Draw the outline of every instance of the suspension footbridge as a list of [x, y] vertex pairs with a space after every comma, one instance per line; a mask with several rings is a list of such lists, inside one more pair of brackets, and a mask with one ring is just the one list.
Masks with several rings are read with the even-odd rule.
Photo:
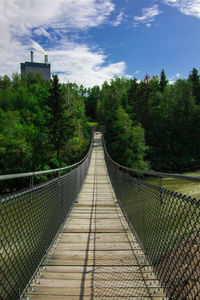
[[84, 299], [152, 299], [156, 300], [175, 299], [200, 299], [199, 266], [200, 259], [199, 246], [199, 201], [175, 193], [142, 181], [132, 176], [129, 171], [112, 161], [103, 145], [101, 132], [96, 132], [88, 154], [76, 168], [66, 174], [18, 194], [1, 200], [1, 244], [0, 299], [40, 299], [45, 300]]

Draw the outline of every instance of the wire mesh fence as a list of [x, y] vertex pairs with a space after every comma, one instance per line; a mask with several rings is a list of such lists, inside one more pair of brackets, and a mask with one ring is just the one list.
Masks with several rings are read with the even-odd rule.
[[68, 215], [79, 193], [87, 172], [91, 155], [92, 146], [85, 158], [80, 163], [76, 164], [76, 168], [65, 174], [52, 179], [44, 183], [11, 195], [0, 197], [0, 299], [7, 300], [13, 300], [20, 299], [23, 293], [44, 257], [56, 236], [61, 226]]
[[141, 180], [141, 177], [134, 176], [130, 174], [131, 169], [124, 168], [113, 161], [104, 148], [106, 162], [111, 182], [117, 198], [126, 217], [129, 224], [136, 236], [138, 241], [153, 269], [170, 299], [200, 299], [200, 201], [195, 199], [163, 188]]

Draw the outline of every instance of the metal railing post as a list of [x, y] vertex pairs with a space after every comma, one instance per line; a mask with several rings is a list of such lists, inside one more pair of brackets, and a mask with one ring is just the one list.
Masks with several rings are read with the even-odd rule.
[[34, 172], [33, 174], [30, 178], [30, 188], [31, 192], [30, 201], [31, 204], [33, 197], [33, 193], [34, 179]]

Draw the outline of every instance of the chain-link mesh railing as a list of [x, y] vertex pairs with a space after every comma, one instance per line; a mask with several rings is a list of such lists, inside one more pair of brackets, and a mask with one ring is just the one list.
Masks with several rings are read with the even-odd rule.
[[91, 142], [90, 150], [84, 159], [79, 163], [72, 166], [75, 168], [65, 175], [59, 176], [44, 183], [25, 190], [12, 195], [4, 196], [0, 200], [0, 299], [7, 300], [13, 300], [20, 299], [27, 285], [30, 281], [44, 257], [57, 234], [61, 226], [68, 215], [78, 195], [85, 178], [88, 169], [92, 148]]
[[[200, 299], [200, 235], [199, 231], [200, 227], [200, 201], [195, 199], [163, 188], [144, 181], [140, 179], [141, 177], [131, 175], [131, 169], [126, 168], [114, 162], [110, 157], [104, 147], [106, 163], [111, 182], [122, 209], [144, 252], [149, 261], [152, 265], [157, 276], [170, 299]], [[193, 180], [200, 181], [199, 177]], [[156, 172], [145, 172], [151, 174]], [[185, 176], [184, 179], [190, 179]]]

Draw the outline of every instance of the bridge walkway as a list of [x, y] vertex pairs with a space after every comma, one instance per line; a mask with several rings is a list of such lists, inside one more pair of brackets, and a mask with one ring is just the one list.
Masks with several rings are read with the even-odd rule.
[[79, 299], [87, 300], [92, 299], [149, 299], [162, 300], [167, 299], [148, 261], [144, 255], [142, 250], [131, 231], [124, 217], [113, 191], [107, 172], [102, 144], [101, 133], [95, 133], [92, 156], [87, 176], [76, 203], [67, 221], [46, 258], [28, 289], [25, 299], [59, 300], [70, 299], [74, 300]]

